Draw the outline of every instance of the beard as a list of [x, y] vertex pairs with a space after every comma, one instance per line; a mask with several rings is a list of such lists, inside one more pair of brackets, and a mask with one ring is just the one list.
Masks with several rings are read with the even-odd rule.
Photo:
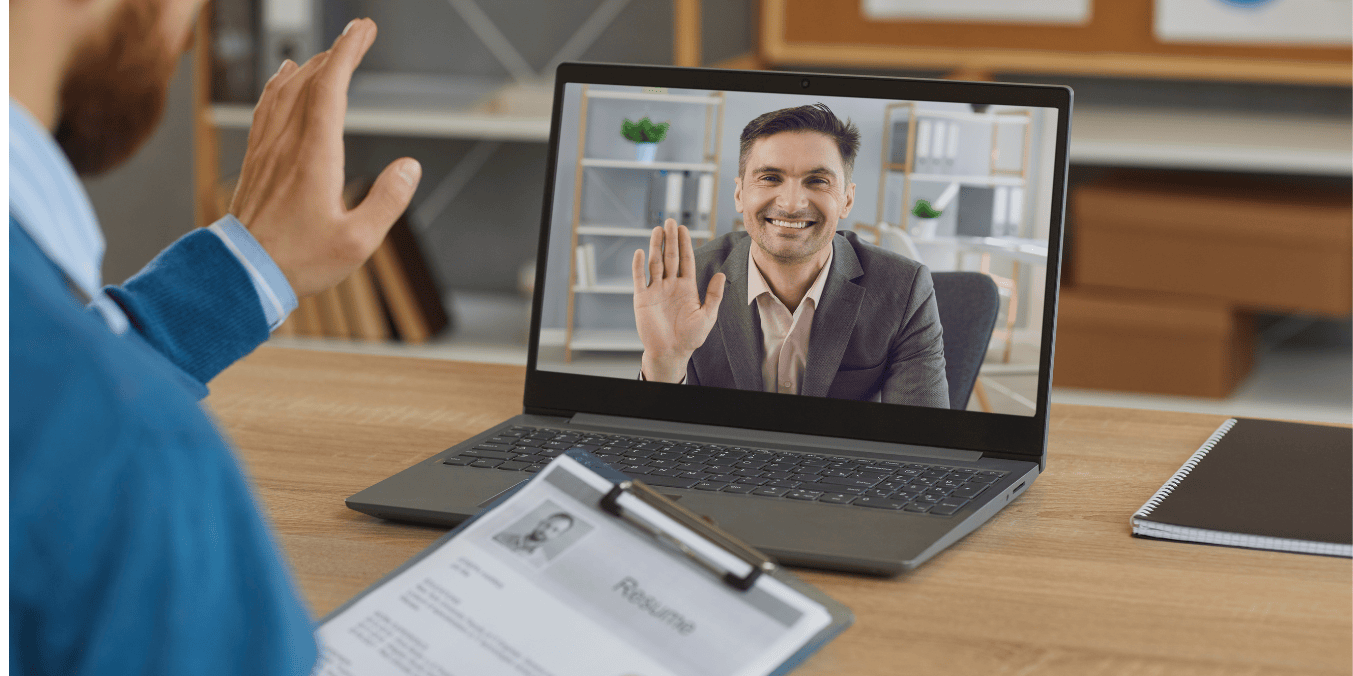
[[124, 0], [114, 11], [108, 29], [89, 37], [77, 48], [60, 91], [60, 112], [55, 137], [78, 174], [88, 176], [100, 174], [128, 159], [151, 135], [163, 115], [170, 81], [182, 49], [175, 51], [162, 34], [159, 24], [162, 12], [156, 0]]

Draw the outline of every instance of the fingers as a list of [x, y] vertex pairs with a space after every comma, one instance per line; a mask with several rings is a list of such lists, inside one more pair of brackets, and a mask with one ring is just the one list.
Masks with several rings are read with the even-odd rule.
[[369, 19], [356, 19], [351, 22], [329, 51], [330, 57], [316, 74], [312, 83], [312, 99], [309, 103], [308, 110], [310, 121], [318, 125], [341, 126], [347, 103], [347, 95], [353, 73], [375, 39], [377, 26]]
[[674, 277], [679, 273], [678, 259], [679, 255], [679, 248], [678, 227], [674, 219], [667, 219], [663, 228], [664, 232], [663, 251], [662, 255], [663, 261], [663, 279]]
[[707, 288], [703, 305], [702, 310], [712, 317], [716, 317], [722, 300], [724, 295], [726, 283], [726, 275], [723, 273], [717, 273], [711, 279]]
[[[264, 139], [268, 138], [269, 124], [278, 124], [274, 113], [280, 89], [299, 70], [299, 66], [289, 59], [285, 59], [276, 73], [269, 79], [254, 109], [246, 147], [246, 156], [237, 185], [246, 187], [246, 191], [251, 189], [255, 179], [261, 170], [258, 162], [253, 161], [262, 151]], [[232, 197], [229, 212], [238, 216], [241, 205], [237, 204], [236, 198]]]
[[689, 229], [683, 225], [678, 227], [679, 235], [679, 267], [677, 277], [688, 278], [693, 277], [695, 272], [695, 263], [692, 240]]
[[647, 287], [644, 271], [644, 252], [640, 249], [636, 249], [632, 258], [632, 275], [635, 293], [637, 294]]
[[367, 236], [372, 250], [379, 243], [391, 226], [408, 207], [421, 177], [421, 165], [413, 158], [402, 158], [389, 164], [377, 178], [363, 201], [349, 213], [354, 217], [356, 227]]
[[313, 75], [328, 58], [328, 52], [321, 52], [310, 59], [303, 65], [291, 70], [284, 79], [280, 78], [274, 100], [266, 112], [267, 119], [260, 131], [260, 146], [267, 147], [272, 146], [288, 127], [296, 124], [292, 114], [307, 89], [306, 85]]
[[274, 108], [281, 88], [300, 67], [291, 59], [285, 59], [279, 67], [278, 71], [267, 81], [254, 111], [248, 141], [249, 145], [255, 145], [263, 136], [263, 132], [270, 117], [270, 111]]
[[649, 256], [649, 275], [650, 283], [654, 283], [663, 278], [662, 244], [665, 230], [660, 227], [655, 227], [652, 232], [650, 239]]

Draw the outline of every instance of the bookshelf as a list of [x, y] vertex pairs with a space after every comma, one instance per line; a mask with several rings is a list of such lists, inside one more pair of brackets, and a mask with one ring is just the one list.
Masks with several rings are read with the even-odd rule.
[[[622, 238], [649, 239], [654, 223], [617, 224], [613, 220], [603, 224], [584, 219], [593, 215], [582, 213], [586, 179], [589, 172], [598, 175], [616, 171], [649, 174], [656, 172], [689, 172], [700, 181], [706, 176], [713, 189], [709, 196], [708, 215], [703, 213], [704, 206], [697, 205], [698, 216], [709, 224], [704, 230], [688, 223], [693, 240], [707, 240], [715, 237], [718, 209], [718, 186], [724, 104], [723, 92], [699, 95], [599, 90], [584, 84], [581, 91], [581, 103], [571, 222], [570, 265], [564, 334], [565, 362], [572, 362], [574, 351], [642, 351], [636, 329], [599, 329], [578, 325], [577, 298], [580, 294], [606, 296], [633, 295], [632, 279], [626, 277], [597, 279], [595, 245]], [[591, 111], [599, 104], [649, 102], [686, 106], [701, 106], [705, 108], [701, 161], [647, 161], [587, 156], [587, 134]]]
[[[1032, 112], [1024, 109], [981, 112], [921, 109], [913, 101], [885, 105], [878, 207], [879, 221], [895, 223], [910, 231], [912, 186], [916, 183], [955, 184], [966, 187], [1010, 188], [1027, 189], [1030, 152]], [[966, 123], [970, 132], [975, 124], [989, 126], [988, 172], [970, 174], [971, 166], [957, 173], [940, 173], [918, 170], [919, 160], [937, 157], [926, 164], [945, 164], [952, 170], [959, 150], [958, 123]], [[1004, 129], [1016, 127], [1022, 138], [1018, 169], [1002, 169], [999, 142]], [[892, 176], [901, 177], [901, 196], [896, 208], [890, 208]], [[905, 131], [900, 139], [894, 138], [895, 118], [905, 114]], [[1017, 234], [1023, 230], [1023, 215], [1015, 225]], [[904, 149], [902, 157], [895, 156], [899, 146]], [[934, 144], [929, 129], [932, 124], [935, 131]], [[942, 130], [948, 128], [948, 139]]]
[[[500, 141], [546, 143], [549, 138], [553, 88], [551, 73], [558, 62], [582, 59], [588, 48], [610, 27], [630, 0], [605, 0], [597, 5], [541, 72], [535, 72], [473, 0], [451, 0], [452, 8], [513, 76], [509, 81], [493, 81], [453, 75], [432, 76], [408, 73], [374, 73], [358, 70], [350, 88], [345, 133], [354, 134], [470, 139], [491, 143]], [[201, 13], [195, 30], [193, 111], [195, 220], [199, 228], [208, 225], [221, 215], [218, 192], [221, 179], [219, 131], [248, 129], [252, 123], [253, 103], [223, 103], [212, 101], [212, 5]], [[680, 66], [701, 66], [701, 0], [672, 0], [673, 64]], [[458, 173], [454, 169], [444, 183]]]

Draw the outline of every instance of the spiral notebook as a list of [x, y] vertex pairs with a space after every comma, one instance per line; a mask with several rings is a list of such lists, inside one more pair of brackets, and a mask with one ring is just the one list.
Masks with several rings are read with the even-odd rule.
[[1228, 419], [1130, 519], [1135, 536], [1247, 548], [1353, 557], [1353, 431], [1348, 428], [1252, 419]]

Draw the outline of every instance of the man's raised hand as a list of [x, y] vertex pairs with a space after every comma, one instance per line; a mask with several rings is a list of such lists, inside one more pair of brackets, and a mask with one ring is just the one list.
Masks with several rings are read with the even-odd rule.
[[687, 364], [695, 349], [702, 345], [714, 325], [723, 295], [726, 276], [722, 273], [715, 274], [710, 280], [703, 305], [696, 290], [694, 250], [687, 226], [678, 226], [673, 219], [667, 219], [663, 227], [654, 229], [651, 236], [647, 267], [649, 280], [646, 284], [643, 250], [636, 250], [632, 264], [635, 315], [640, 338], [644, 348], [641, 366], [644, 377], [652, 381], [679, 383], [686, 375]]
[[402, 157], [385, 168], [362, 203], [349, 211], [341, 198], [345, 180], [343, 130], [349, 86], [353, 72], [376, 37], [376, 25], [369, 19], [354, 20], [329, 50], [312, 57], [303, 67], [288, 60], [268, 82], [256, 107], [240, 178], [229, 209], [269, 253], [299, 297], [318, 293], [341, 281], [372, 254], [399, 215], [407, 208], [422, 174], [418, 161]]

